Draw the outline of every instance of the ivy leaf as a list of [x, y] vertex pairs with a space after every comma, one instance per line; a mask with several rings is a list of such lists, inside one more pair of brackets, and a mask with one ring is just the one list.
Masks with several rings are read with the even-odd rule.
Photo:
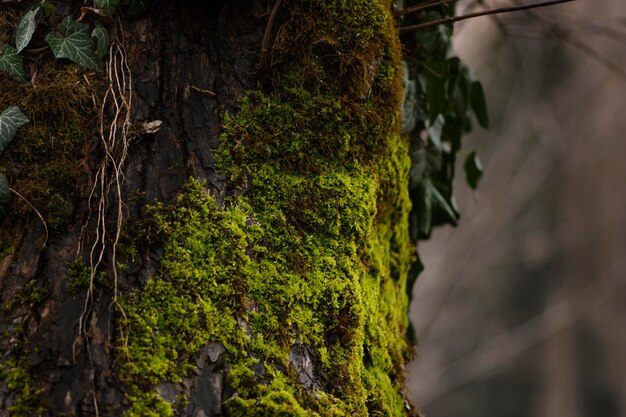
[[433, 123], [439, 114], [443, 114], [445, 110], [446, 100], [445, 90], [447, 75], [447, 66], [445, 61], [438, 61], [428, 64], [426, 67], [425, 75], [426, 87], [426, 93], [428, 104], [428, 114], [430, 123]]
[[479, 181], [483, 174], [483, 169], [482, 164], [476, 152], [472, 151], [467, 157], [464, 163], [464, 168], [466, 180], [468, 184], [472, 189], [476, 189]]
[[8, 212], [10, 204], [11, 198], [11, 194], [7, 177], [4, 174], [0, 173], [0, 221], [4, 220]]
[[458, 210], [453, 195], [448, 198], [444, 197], [434, 184], [430, 180], [425, 185], [431, 188], [432, 204], [442, 210], [446, 222], [455, 226], [457, 225], [460, 215]]
[[489, 124], [489, 120], [486, 101], [482, 84], [478, 81], [473, 81], [470, 86], [470, 103], [473, 111], [481, 127], [488, 128]]
[[101, 25], [97, 25], [92, 32], [91, 36], [92, 40], [96, 42], [96, 54], [99, 59], [104, 58], [108, 51], [109, 42], [109, 38], [107, 30]]
[[56, 32], [49, 33], [45, 38], [56, 58], [65, 58], [91, 69], [98, 69], [100, 66], [100, 61], [97, 56], [90, 34], [90, 27], [86, 24], [75, 22], [67, 16], [60, 24], [60, 33]]
[[36, 28], [36, 20], [35, 22], [36, 15], [41, 8], [37, 7], [30, 11], [23, 16], [18, 25], [16, 32], [16, 48], [18, 53], [22, 51], [29, 43]]
[[[450, 39], [452, 34], [452, 25], [438, 25], [436, 27], [416, 32], [416, 39], [420, 47], [420, 51], [424, 57], [427, 57], [431, 60], [443, 60], [446, 58], [450, 43]], [[425, 22], [438, 20], [443, 17], [440, 12], [434, 11], [427, 12], [419, 19]]]
[[13, 138], [18, 128], [23, 125], [29, 123], [30, 120], [27, 118], [17, 106], [10, 106], [0, 114], [0, 152], [2, 152], [6, 146]]
[[24, 82], [27, 81], [27, 75], [26, 70], [24, 66], [22, 57], [18, 53], [16, 49], [10, 45], [6, 44], [0, 54], [0, 71], [10, 74], [15, 80]]
[[46, 17], [48, 17], [54, 13], [57, 7], [48, 0], [42, 0], [41, 2], [41, 6], [43, 10]]
[[113, 15], [116, 10], [118, 6], [120, 1], [118, 0], [94, 0], [94, 4], [96, 8], [102, 11], [108, 15]]

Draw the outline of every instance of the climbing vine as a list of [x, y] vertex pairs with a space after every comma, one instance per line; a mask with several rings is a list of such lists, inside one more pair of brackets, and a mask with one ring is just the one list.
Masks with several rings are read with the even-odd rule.
[[[430, 236], [433, 227], [443, 224], [457, 225], [460, 215], [454, 199], [453, 186], [457, 157], [462, 147], [462, 137], [471, 131], [475, 120], [482, 128], [488, 128], [489, 120], [482, 84], [473, 78], [469, 70], [458, 57], [451, 55], [450, 49], [453, 26], [449, 24], [441, 24], [422, 30], [405, 34], [401, 38], [405, 46], [403, 67], [404, 87], [404, 99], [402, 132], [410, 136], [412, 162], [409, 187], [413, 206], [410, 217], [411, 235], [414, 240], [425, 239]], [[396, 13], [400, 26], [411, 26], [441, 20], [454, 15], [454, 3], [426, 2], [416, 6], [400, 7]], [[469, 155], [464, 163], [467, 183], [475, 189], [483, 172], [479, 159], [475, 152]]]

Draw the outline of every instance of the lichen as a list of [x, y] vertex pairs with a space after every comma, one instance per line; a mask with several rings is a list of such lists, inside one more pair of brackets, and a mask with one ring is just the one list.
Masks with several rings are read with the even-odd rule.
[[[399, 49], [387, 3], [374, 0], [346, 1], [293, 1], [281, 21], [273, 53], [284, 58], [272, 67], [274, 84], [269, 92], [248, 91], [237, 114], [225, 117], [220, 147], [214, 152], [221, 170], [230, 176], [231, 198], [220, 208], [201, 181], [189, 179], [176, 202], [167, 207], [159, 203], [149, 206], [146, 218], [136, 229], [135, 238], [162, 252], [158, 273], [120, 303], [125, 316], [121, 325], [122, 373], [132, 404], [127, 416], [172, 415], [177, 405], [157, 395], [156, 385], [166, 382], [179, 382], [195, 368], [195, 357], [207, 342], [223, 345], [228, 385], [236, 394], [223, 403], [227, 416], [400, 416], [406, 414], [402, 390], [404, 362], [411, 352], [406, 338], [408, 301], [406, 287], [413, 251], [408, 234], [408, 173], [410, 164], [407, 140], [398, 134], [402, 91], [399, 66]], [[302, 346], [317, 365], [305, 385], [290, 357], [294, 346]]]

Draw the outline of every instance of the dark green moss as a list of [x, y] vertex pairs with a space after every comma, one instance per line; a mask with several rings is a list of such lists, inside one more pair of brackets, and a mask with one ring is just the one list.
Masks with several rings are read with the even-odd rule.
[[0, 363], [0, 380], [4, 381], [10, 392], [8, 397], [11, 404], [8, 408], [10, 415], [16, 417], [24, 417], [31, 416], [38, 413], [42, 413], [45, 409], [41, 396], [41, 390], [37, 388], [30, 372], [30, 365], [26, 356], [13, 354], [5, 363]]
[[14, 247], [12, 243], [7, 240], [4, 239], [0, 240], [0, 261], [1, 261], [7, 256], [14, 252]]
[[62, 233], [69, 223], [72, 208], [69, 202], [59, 194], [52, 194], [46, 206], [48, 217], [48, 221], [47, 223], [50, 234], [54, 237]]
[[20, 305], [35, 304], [39, 304], [44, 301], [49, 297], [49, 291], [47, 286], [43, 286], [38, 283], [36, 279], [30, 279], [18, 294], [15, 301]]
[[52, 238], [63, 232], [71, 216], [73, 204], [77, 195], [81, 174], [86, 173], [87, 159], [91, 157], [88, 145], [97, 139], [98, 113], [97, 103], [102, 89], [101, 76], [72, 65], [57, 70], [50, 64], [44, 64], [38, 71], [35, 86], [18, 84], [0, 73], [0, 110], [12, 105], [18, 105], [31, 122], [19, 129], [14, 139], [3, 152], [0, 159], [0, 170], [8, 177], [10, 185], [25, 198], [14, 198], [11, 215], [16, 222], [32, 211], [31, 204], [44, 216]]
[[75, 295], [89, 286], [90, 282], [90, 270], [86, 263], [82, 261], [78, 261], [70, 263], [67, 273], [67, 283], [71, 294]]

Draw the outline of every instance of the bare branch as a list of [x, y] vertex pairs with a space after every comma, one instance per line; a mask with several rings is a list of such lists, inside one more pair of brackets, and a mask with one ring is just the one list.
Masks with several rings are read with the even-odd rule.
[[514, 12], [530, 9], [549, 6], [569, 2], [577, 0], [553, 0], [529, 5], [505, 7], [481, 11], [459, 16], [453, 16], [448, 18], [431, 21], [409, 26], [399, 28], [398, 30], [400, 34], [413, 32], [418, 30], [445, 24], [453, 23], [464, 20], [477, 17], [498, 14]]
[[12, 188], [9, 188], [9, 190], [22, 199], [36, 214], [41, 221], [44, 227], [45, 231], [45, 239], [43, 244], [42, 247], [45, 247], [47, 243], [49, 235], [47, 225], [42, 215], [33, 204], [32, 204], [21, 194], [17, 191]]
[[447, 2], [443, 0], [427, 0], [426, 2], [397, 11], [399, 12], [394, 13], [394, 17], [398, 17], [409, 14], [415, 13], [419, 11], [438, 6], [442, 5], [446, 5], [450, 3], [456, 2], [456, 0], [451, 0]]

